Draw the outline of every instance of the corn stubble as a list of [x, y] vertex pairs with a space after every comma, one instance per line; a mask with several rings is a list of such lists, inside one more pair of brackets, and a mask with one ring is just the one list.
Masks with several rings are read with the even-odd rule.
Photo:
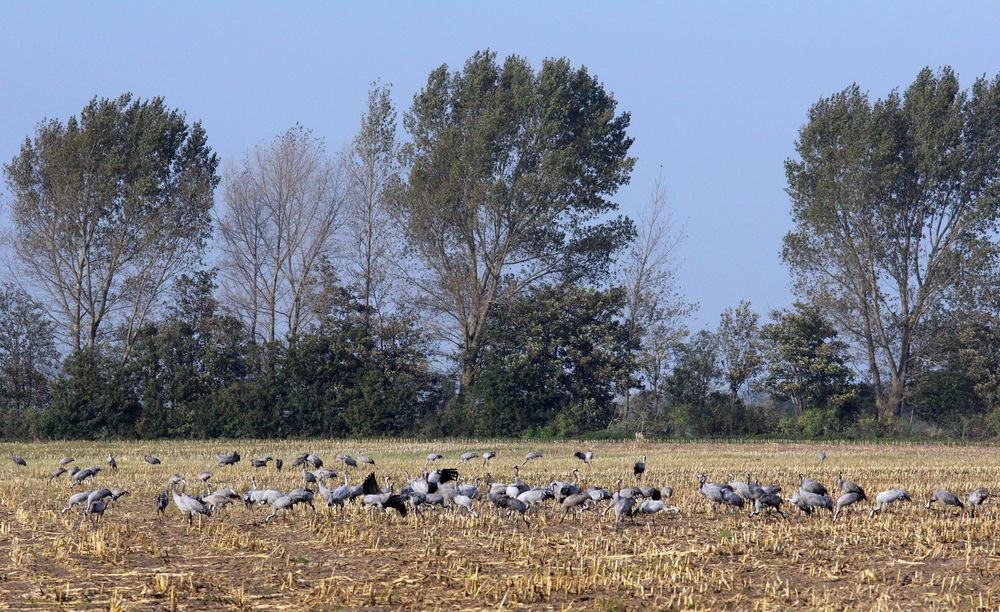
[[[934, 488], [943, 487], [961, 494], [1000, 482], [1000, 455], [988, 448], [905, 445], [826, 445], [830, 457], [819, 465], [816, 446], [804, 444], [693, 443], [689, 444], [605, 443], [590, 445], [597, 457], [589, 468], [572, 456], [580, 445], [490, 442], [344, 441], [245, 441], [222, 442], [98, 443], [58, 443], [17, 445], [29, 468], [4, 463], [0, 471], [0, 607], [63, 606], [70, 609], [294, 609], [338, 607], [611, 609], [640, 607], [769, 609], [778, 606], [894, 608], [997, 608], [1000, 565], [998, 508], [989, 500], [972, 520], [953, 509], [928, 511], [923, 506]], [[490, 471], [498, 482], [507, 482], [528, 449], [545, 453], [522, 469], [520, 477], [534, 486], [571, 478], [570, 471], [578, 467], [581, 483], [612, 487], [617, 478], [633, 485], [632, 465], [643, 453], [649, 457], [642, 484], [672, 487], [680, 515], [641, 516], [617, 530], [612, 516], [589, 511], [574, 514], [558, 525], [560, 512], [551, 504], [529, 512], [529, 524], [497, 513], [488, 502], [476, 501], [480, 517], [440, 509], [400, 519], [352, 503], [343, 509], [300, 507], [264, 526], [265, 509], [233, 505], [188, 527], [172, 504], [159, 521], [152, 500], [173, 472], [187, 475], [191, 492], [200, 470], [214, 469], [213, 486], [247, 490], [253, 474], [260, 486], [287, 490], [302, 486], [300, 471], [251, 468], [247, 460], [229, 468], [212, 467], [222, 449], [238, 448], [245, 458], [267, 454], [289, 460], [308, 448], [340, 472], [336, 454], [364, 452], [376, 459], [378, 475], [391, 475], [398, 488], [404, 470], [418, 474], [431, 451], [446, 455], [434, 467], [452, 466], [464, 450], [499, 450], [487, 469], [476, 461], [456, 465], [468, 483]], [[866, 516], [871, 505], [857, 504], [834, 524], [827, 513], [808, 517], [785, 505], [789, 520], [715, 508], [697, 492], [696, 473], [705, 472], [716, 481], [749, 471], [762, 483], [781, 483], [788, 498], [801, 471], [833, 488], [840, 470], [870, 494], [892, 487], [907, 488], [915, 503], [895, 505], [873, 521]], [[92, 486], [128, 487], [132, 494], [113, 502], [97, 526], [76, 512], [59, 513], [72, 490], [64, 478], [46, 484], [48, 472], [61, 455], [75, 455], [80, 465], [99, 464], [109, 450], [115, 451], [121, 469], [101, 473]], [[162, 465], [148, 465], [141, 458], [148, 451], [162, 458]], [[353, 469], [351, 482], [359, 482], [371, 469]]]

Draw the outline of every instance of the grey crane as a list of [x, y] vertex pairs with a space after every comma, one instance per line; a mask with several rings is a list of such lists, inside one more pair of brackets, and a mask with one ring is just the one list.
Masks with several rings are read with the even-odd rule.
[[131, 494], [127, 489], [121, 488], [112, 488], [111, 491], [111, 497], [112, 501], [116, 501], [120, 498]]
[[64, 467], [60, 467], [55, 469], [50, 472], [48, 481], [50, 484], [52, 480], [62, 475], [67, 473], [69, 471]]
[[24, 467], [28, 467], [26, 461], [21, 457], [17, 455], [11, 450], [10, 455], [11, 459], [15, 465]]
[[[745, 499], [751, 499], [752, 497], [750, 485], [746, 482], [735, 480], [733, 474], [729, 473], [728, 476], [729, 481], [728, 484], [733, 491]], [[749, 481], [749, 473], [748, 475], [747, 481]]]
[[553, 491], [549, 488], [545, 488], [543, 489], [530, 489], [519, 494], [516, 498], [530, 506], [535, 506], [541, 504], [546, 500], [554, 498]]
[[870, 518], [874, 519], [885, 507], [901, 501], [913, 502], [907, 491], [900, 489], [890, 489], [879, 493], [876, 497], [876, 504], [870, 513]]
[[262, 468], [266, 467], [269, 462], [274, 459], [269, 455], [259, 459], [255, 458], [251, 460], [251, 466], [255, 468]]
[[276, 460], [275, 458], [275, 465], [276, 471], [280, 472], [281, 471], [284, 464], [283, 460], [281, 458], [277, 458]]
[[581, 451], [576, 451], [573, 456], [580, 460], [589, 466], [593, 460], [594, 456], [592, 451], [589, 450], [585, 452]]
[[240, 499], [239, 494], [231, 488], [227, 487], [211, 493], [203, 497], [201, 501], [206, 505], [214, 512]]
[[190, 526], [193, 522], [193, 517], [195, 514], [211, 516], [211, 509], [206, 505], [200, 501], [186, 494], [186, 481], [180, 480], [185, 485], [180, 494], [177, 493], [177, 489], [178, 482], [171, 482], [171, 491], [174, 503], [181, 513], [187, 517]]
[[302, 474], [304, 482], [308, 484], [313, 484], [317, 482], [317, 479], [315, 475], [307, 470], [303, 469]]
[[954, 506], [961, 509], [961, 513], [965, 514], [965, 505], [958, 496], [944, 489], [935, 489], [926, 505], [926, 509], [931, 509], [932, 504], [936, 502], [944, 506]]
[[107, 488], [102, 488], [97, 490], [96, 490], [89, 493], [87, 499], [88, 504], [94, 501], [102, 501], [113, 497], [113, 494], [111, 490]]
[[613, 495], [608, 489], [597, 487], [591, 487], [585, 491], [589, 496], [593, 503], [612, 499]]
[[526, 515], [528, 508], [527, 504], [515, 498], [505, 495], [500, 495], [497, 500], [496, 503], [498, 507], [503, 508], [507, 510], [507, 516], [510, 517], [518, 513], [526, 525], [530, 525]]
[[713, 509], [719, 504], [727, 503], [725, 493], [727, 491], [732, 492], [728, 485], [717, 483], [707, 483], [707, 474], [699, 474], [698, 477], [699, 486], [698, 493], [703, 495], [708, 499], [713, 502]]
[[232, 453], [228, 454], [218, 454], [218, 465], [221, 467], [234, 465], [241, 460], [241, 456], [235, 449]]
[[354, 458], [349, 455], [338, 455], [337, 459], [342, 461], [346, 465], [352, 468], [357, 467], [358, 463]]
[[426, 476], [428, 482], [432, 483], [443, 484], [457, 480], [459, 474], [457, 470], [453, 468], [444, 468], [435, 470]]
[[429, 473], [424, 473], [421, 479], [413, 480], [409, 482], [409, 486], [414, 492], [425, 494], [432, 494], [437, 492], [438, 486], [458, 479], [458, 471], [453, 468], [444, 468]]
[[244, 496], [244, 503], [248, 508], [256, 504], [264, 505], [274, 503], [272, 502], [285, 494], [280, 491], [271, 489], [258, 490], [257, 487], [255, 477], [251, 477], [252, 487]]
[[320, 495], [324, 500], [327, 504], [328, 507], [334, 505], [334, 491], [326, 487], [325, 483], [325, 479], [319, 478], [317, 483], [318, 487], [318, 491]]
[[801, 488], [785, 501], [798, 507], [809, 516], [814, 510], [824, 509], [833, 512], [833, 500], [829, 496], [802, 489]]
[[363, 494], [362, 501], [365, 505], [378, 507], [388, 512], [388, 509], [394, 509], [401, 516], [406, 516], [407, 512], [407, 508], [405, 502], [407, 496], [402, 494], [395, 494], [390, 491], [385, 493], [378, 487], [375, 472], [371, 472], [363, 482], [362, 486]]
[[107, 502], [100, 500], [89, 501], [84, 514], [87, 518], [93, 520], [95, 523], [100, 521], [107, 507]]
[[154, 465], [161, 464], [161, 460], [157, 457], [150, 454], [144, 455], [144, 460], [149, 464]]
[[985, 488], [978, 488], [969, 493], [967, 500], [969, 504], [969, 517], [974, 519], [975, 513], [981, 505], [989, 498], [990, 494], [989, 490]]
[[822, 496], [826, 496], [828, 492], [827, 488], [816, 480], [808, 479], [801, 473], [799, 474], [800, 482], [800, 490], [806, 491], [812, 493]]
[[106, 457], [106, 461], [108, 465], [113, 471], [117, 471], [118, 467], [116, 459], [110, 452]]
[[578, 492], [580, 493], [571, 494], [564, 496], [560, 505], [563, 511], [562, 515], [559, 522], [562, 523], [570, 512], [575, 509], [585, 509], [589, 504], [596, 503], [589, 492]]
[[850, 491], [841, 495], [836, 502], [836, 508], [834, 512], [833, 518], [834, 522], [840, 514], [842, 510], [860, 501], [867, 500], [867, 498], [864, 492]]
[[468, 452], [462, 453], [459, 459], [459, 462], [467, 462], [477, 457], [477, 453], [470, 451]]
[[309, 452], [306, 456], [306, 461], [310, 464], [316, 469], [323, 467], [323, 462], [321, 458], [315, 454]]
[[838, 473], [837, 486], [841, 489], [843, 493], [857, 493], [861, 495], [861, 499], [867, 499], [865, 493], [864, 489], [852, 481], [843, 479], [843, 473]]
[[522, 465], [526, 465], [530, 461], [531, 461], [544, 457], [543, 453], [538, 451], [531, 451], [526, 454]]
[[456, 507], [457, 508], [465, 508], [468, 514], [474, 517], [478, 517], [478, 513], [473, 510], [473, 497], [471, 496], [459, 493], [452, 500]]
[[621, 491], [622, 481], [620, 478], [616, 484], [619, 492], [618, 499], [613, 503], [607, 507], [602, 515], [606, 515], [609, 511], [614, 511], [616, 524], [616, 529], [620, 529], [623, 519], [628, 518], [634, 523], [634, 510], [636, 503], [635, 497], [624, 497], [620, 495]]
[[201, 482], [206, 483], [213, 477], [212, 471], [208, 470], [202, 472], [198, 474], [198, 478]]
[[59, 465], [64, 467], [65, 466], [75, 461], [75, 458], [71, 456], [63, 456], [59, 461]]
[[71, 477], [71, 486], [81, 484], [88, 479], [93, 477], [103, 469], [98, 466], [93, 466], [76, 471]]
[[436, 453], [429, 453], [426, 458], [427, 462], [433, 462], [444, 458], [443, 455]]
[[319, 482], [321, 481], [337, 477], [337, 472], [330, 470], [327, 468], [323, 468], [313, 472]]
[[295, 458], [290, 465], [293, 468], [297, 468], [305, 465], [307, 460], [308, 453], [303, 453]]
[[459, 483], [457, 488], [460, 495], [464, 495], [474, 499], [479, 499], [479, 489], [478, 485], [481, 480], [477, 477], [474, 481], [474, 484], [470, 485]]
[[483, 456], [483, 466], [485, 467], [491, 459], [495, 458], [497, 455], [496, 451], [488, 451], [483, 453], [482, 458]]
[[655, 524], [655, 514], [662, 512], [679, 514], [680, 510], [676, 507], [667, 505], [666, 502], [661, 499], [644, 499], [635, 510], [634, 513], [653, 515], [653, 521]]
[[82, 504], [87, 502], [91, 492], [79, 492], [69, 497], [66, 507], [61, 510], [61, 513], [64, 513], [72, 509], [78, 505]]
[[787, 520], [787, 517], [781, 509], [782, 498], [778, 495], [774, 493], [766, 493], [762, 492], [754, 498], [754, 508], [749, 515], [750, 519], [767, 509], [768, 513], [777, 512], [782, 518]]
[[530, 487], [519, 478], [519, 470], [520, 466], [517, 465], [513, 466], [515, 476], [514, 482], [508, 485], [506, 489], [505, 494], [509, 497], [515, 498], [522, 493], [530, 488]]
[[295, 502], [289, 495], [282, 495], [270, 502], [272, 510], [271, 514], [264, 519], [265, 524], [269, 522], [274, 518], [275, 518], [280, 510], [286, 510], [292, 507]]
[[827, 458], [827, 454], [824, 450], [820, 450], [818, 454], [819, 462], [821, 463], [825, 462], [826, 458]]
[[750, 499], [755, 499], [764, 495], [776, 495], [782, 491], [782, 487], [779, 485], [766, 485], [762, 486], [756, 481], [751, 478], [750, 472], [746, 473], [747, 483], [750, 494]]
[[732, 508], [742, 508], [744, 505], [744, 498], [730, 488], [722, 490], [724, 501], [725, 503]]
[[375, 460], [368, 456], [363, 454], [358, 454], [357, 459], [358, 463], [361, 463], [370, 465], [375, 466], [376, 464]]
[[157, 516], [158, 518], [165, 513], [165, 511], [169, 503], [169, 498], [167, 492], [161, 490], [154, 499], [155, 504], [157, 511]]
[[636, 461], [633, 467], [634, 475], [637, 481], [641, 480], [641, 478], [645, 471], [646, 467], [647, 456], [643, 455], [642, 460]]
[[292, 506], [299, 504], [307, 504], [315, 512], [315, 507], [313, 503], [314, 497], [314, 492], [308, 488], [298, 488], [291, 491], [287, 494], [292, 500]]

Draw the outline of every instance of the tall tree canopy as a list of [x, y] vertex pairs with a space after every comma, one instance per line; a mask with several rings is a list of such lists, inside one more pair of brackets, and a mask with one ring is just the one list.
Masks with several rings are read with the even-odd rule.
[[4, 169], [13, 200], [11, 205], [14, 253], [24, 274], [45, 293], [44, 303], [73, 350], [92, 348], [108, 330], [115, 332], [127, 356], [138, 332], [168, 285], [201, 256], [211, 232], [211, 212], [218, 160], [206, 144], [206, 135], [199, 122], [188, 125], [182, 112], [166, 108], [162, 99], [141, 100], [127, 93], [115, 99], [93, 99], [81, 112], [64, 123], [58, 120], [43, 121], [32, 138], [25, 139], [20, 151]]
[[566, 59], [546, 60], [537, 73], [523, 57], [511, 56], [499, 65], [493, 52], [476, 52], [459, 72], [452, 73], [443, 65], [432, 72], [403, 121], [412, 139], [407, 154], [409, 174], [399, 209], [414, 254], [427, 270], [415, 280], [433, 311], [454, 323], [450, 336], [460, 349], [463, 390], [472, 382], [492, 307], [551, 277], [593, 277], [607, 271], [611, 253], [625, 245], [634, 232], [628, 219], [605, 217], [618, 207], [610, 198], [628, 181], [635, 160], [627, 155], [632, 139], [625, 134], [630, 120], [629, 113], [616, 113], [616, 101], [585, 68], [572, 68]]
[[1000, 217], [1000, 78], [979, 78], [967, 92], [960, 89], [958, 78], [949, 67], [936, 73], [924, 68], [901, 96], [897, 91], [873, 102], [856, 85], [814, 104], [796, 143], [797, 158], [785, 162], [795, 228], [785, 237], [783, 256], [793, 272], [799, 294], [826, 309], [865, 353], [883, 420], [890, 421], [899, 413], [915, 363], [930, 351], [928, 321], [954, 315], [960, 292], [991, 285], [983, 276], [996, 274]]

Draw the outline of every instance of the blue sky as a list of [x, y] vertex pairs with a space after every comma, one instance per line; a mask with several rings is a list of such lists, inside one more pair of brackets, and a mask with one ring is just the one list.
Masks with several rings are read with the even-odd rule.
[[681, 292], [701, 306], [691, 325], [715, 327], [720, 310], [749, 298], [760, 313], [789, 304], [788, 275], [779, 258], [782, 237], [790, 225], [782, 161], [792, 154], [795, 136], [812, 102], [856, 82], [877, 97], [909, 83], [922, 66], [953, 65], [966, 87], [977, 75], [1000, 73], [1000, 2], [690, 2], [428, 2], [368, 3], [174, 2], [6, 3], [0, 9], [0, 160], [6, 163], [42, 117], [67, 118], [93, 97], [131, 91], [144, 97], [159, 95], [205, 125], [212, 147], [225, 159], [232, 159], [299, 122], [324, 137], [333, 152], [352, 138], [372, 80], [393, 83], [396, 104], [405, 109], [431, 69], [445, 62], [456, 69], [478, 48], [524, 55], [537, 65], [543, 58], [564, 56], [589, 67], [632, 115], [633, 153], [639, 160], [630, 185], [617, 198], [627, 214], [646, 203], [655, 175], [662, 173], [675, 219], [687, 229], [679, 260]]

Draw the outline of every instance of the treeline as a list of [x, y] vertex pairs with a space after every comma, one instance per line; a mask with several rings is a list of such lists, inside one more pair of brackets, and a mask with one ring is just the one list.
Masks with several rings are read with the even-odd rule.
[[1000, 79], [981, 78], [964, 91], [950, 69], [922, 71], [907, 89], [873, 101], [855, 85], [813, 105], [786, 166], [794, 226], [781, 250], [799, 300], [762, 318], [747, 301], [724, 311], [715, 329], [689, 330], [685, 324], [694, 309], [676, 283], [674, 254], [681, 237], [671, 220], [661, 183], [636, 219], [620, 216], [615, 196], [631, 175], [629, 115], [585, 68], [550, 59], [536, 70], [525, 59], [482, 52], [456, 71], [438, 67], [400, 119], [387, 87], [374, 84], [353, 142], [334, 156], [302, 125], [222, 165], [201, 125], [158, 99], [94, 99], [74, 118], [42, 121], [4, 170], [9, 192], [11, 278], [0, 288], [0, 414], [3, 437], [271, 437], [370, 435], [586, 436], [619, 435], [946, 436], [979, 437], [1000, 434], [1000, 285], [997, 260], [1000, 214]]

